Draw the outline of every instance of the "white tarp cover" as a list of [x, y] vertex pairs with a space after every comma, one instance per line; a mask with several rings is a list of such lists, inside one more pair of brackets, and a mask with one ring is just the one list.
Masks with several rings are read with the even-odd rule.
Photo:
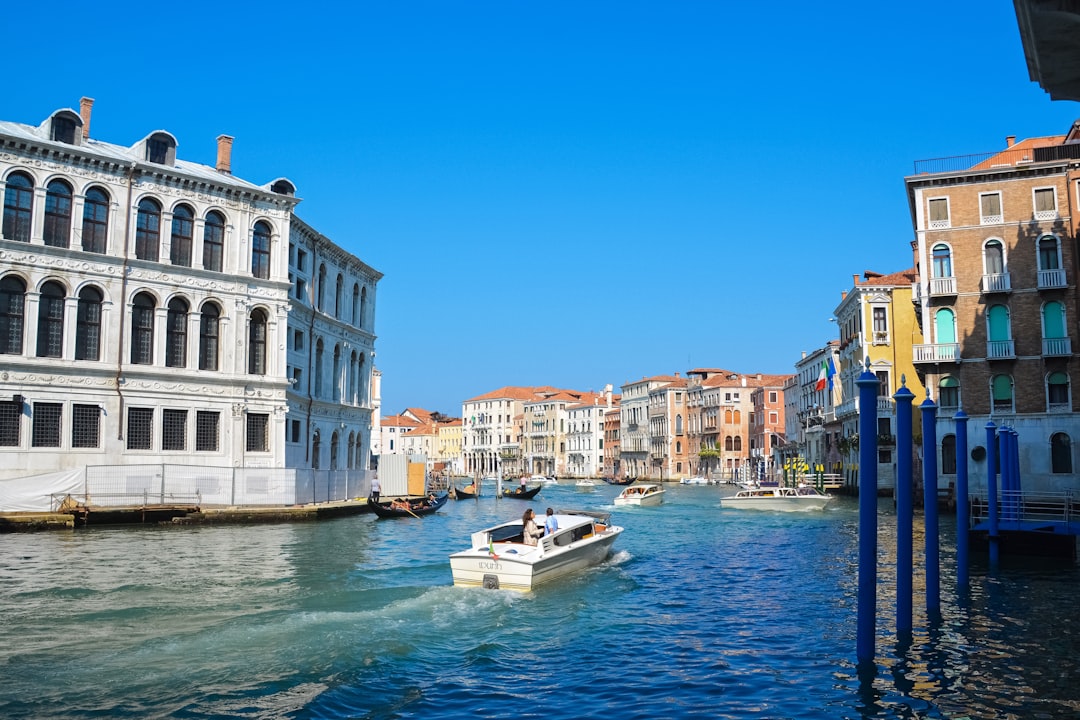
[[84, 491], [84, 472], [82, 468], [28, 477], [8, 479], [0, 479], [0, 512], [52, 512], [52, 496], [62, 497], [68, 493], [80, 499]]

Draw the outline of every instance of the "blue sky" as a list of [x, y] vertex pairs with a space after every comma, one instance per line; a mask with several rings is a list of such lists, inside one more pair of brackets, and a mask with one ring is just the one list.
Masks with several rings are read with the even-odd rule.
[[903, 183], [915, 160], [1000, 149], [1005, 139], [1064, 133], [1080, 113], [1075, 103], [1054, 101], [1028, 78], [1012, 2], [805, 3], [643, 2], [412, 2], [210, 4], [197, 0], [182, 5], [107, 3], [103, 12], [60, 12], [50, 4], [17, 3], [5, 10], [8, 68], [0, 98], [0, 118], [37, 125], [53, 111], [95, 97], [91, 132], [96, 139], [130, 145], [157, 128], [173, 132], [182, 158], [213, 165], [218, 134], [233, 135], [233, 173], [260, 184], [285, 175], [298, 185], [299, 217], [386, 275], [377, 291], [377, 366], [383, 371], [383, 414], [415, 406], [457, 415], [463, 400], [505, 385], [549, 385], [588, 390], [696, 367], [723, 367], [743, 372], [790, 373], [801, 352], [820, 347], [837, 332], [828, 319], [854, 273], [910, 268], [912, 232]]

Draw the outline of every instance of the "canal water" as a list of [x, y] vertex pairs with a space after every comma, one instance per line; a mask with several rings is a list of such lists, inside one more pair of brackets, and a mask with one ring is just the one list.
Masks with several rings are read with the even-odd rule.
[[[955, 526], [943, 520], [942, 617], [928, 623], [916, 576], [914, 637], [897, 642], [892, 570], [895, 525], [891, 501], [880, 501], [877, 672], [856, 672], [857, 502], [841, 497], [825, 512], [788, 515], [719, 508], [720, 486], [668, 486], [664, 506], [614, 509], [612, 486], [589, 493], [562, 486], [545, 488], [534, 503], [490, 498], [448, 503], [438, 514], [421, 519], [380, 520], [368, 515], [322, 522], [255, 526], [122, 528], [0, 536], [0, 718], [494, 718], [1080, 718], [1080, 574], [1073, 564], [1006, 563], [999, 569], [973, 568], [969, 592], [957, 593], [954, 568]], [[470, 532], [519, 515], [530, 504], [540, 512], [546, 507], [608, 510], [625, 529], [607, 563], [530, 594], [453, 588], [447, 555], [467, 546]], [[916, 536], [917, 567], [923, 540]]]

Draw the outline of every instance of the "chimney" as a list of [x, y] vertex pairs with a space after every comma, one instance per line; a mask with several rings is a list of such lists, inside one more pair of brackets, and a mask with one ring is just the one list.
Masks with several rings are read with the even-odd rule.
[[860, 276], [857, 274], [853, 274], [853, 285], [858, 286], [860, 283]]
[[82, 133], [83, 139], [89, 139], [90, 130], [91, 112], [94, 101], [94, 99], [86, 97], [82, 97], [80, 101], [80, 116], [83, 124]]
[[227, 174], [231, 174], [231, 149], [234, 138], [225, 134], [217, 136], [217, 153], [216, 170]]
[[1016, 139], [1014, 135], [1011, 135], [1006, 137], [1006, 142], [1007, 148], [1008, 148], [1012, 147], [1015, 143], [1015, 139]]

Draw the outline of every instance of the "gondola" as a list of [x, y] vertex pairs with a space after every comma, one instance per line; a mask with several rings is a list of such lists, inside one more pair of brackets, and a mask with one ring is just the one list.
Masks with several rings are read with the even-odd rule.
[[370, 504], [372, 511], [381, 518], [417, 517], [434, 513], [447, 502], [449, 495], [444, 493], [433, 500], [409, 501], [402, 501], [408, 503], [409, 509], [401, 507], [394, 507], [394, 502], [379, 502]]
[[452, 494], [456, 500], [473, 499], [477, 497], [477, 493], [475, 491], [475, 485], [465, 486], [474, 489], [470, 491], [464, 488], [458, 488], [452, 485], [453, 489]]
[[508, 498], [528, 500], [533, 498], [537, 494], [538, 494], [542, 487], [539, 485], [530, 489], [526, 489], [518, 488], [514, 490], [504, 489], [502, 493], [503, 497]]

